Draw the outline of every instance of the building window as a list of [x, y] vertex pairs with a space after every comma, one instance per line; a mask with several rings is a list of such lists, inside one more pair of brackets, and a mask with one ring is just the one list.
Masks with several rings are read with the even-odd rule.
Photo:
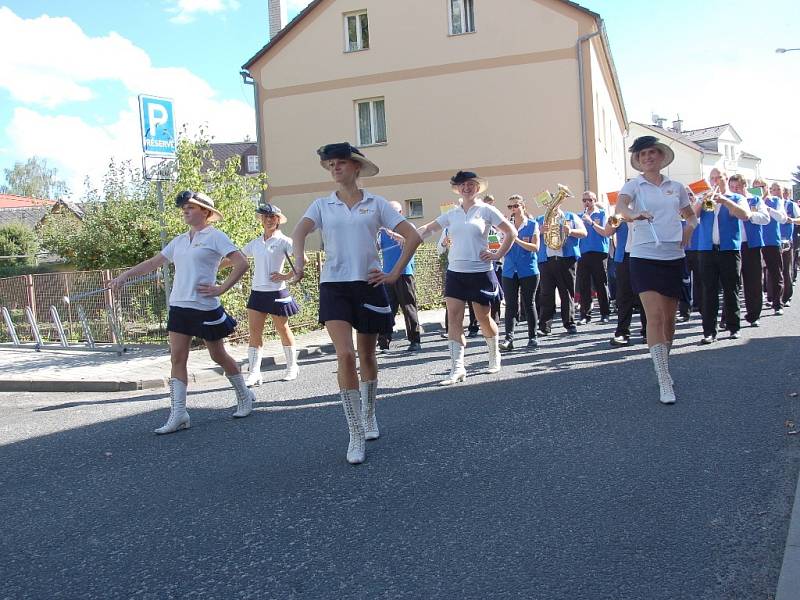
[[385, 105], [383, 97], [378, 99], [360, 100], [356, 102], [357, 135], [358, 145], [363, 146], [387, 143], [385, 112]]
[[405, 213], [408, 218], [423, 218], [423, 200], [420, 198], [416, 198], [414, 199], [409, 199], [405, 201]]
[[345, 24], [345, 52], [350, 52], [362, 50], [369, 48], [369, 41], [368, 20], [366, 11], [358, 11], [360, 12], [344, 14]]
[[449, 0], [450, 32], [451, 35], [457, 35], [467, 33], [471, 33], [475, 31], [474, 17], [473, 0]]
[[259, 166], [258, 155], [249, 155], [245, 158], [247, 158], [247, 163], [246, 168], [248, 173], [253, 173], [258, 172]]

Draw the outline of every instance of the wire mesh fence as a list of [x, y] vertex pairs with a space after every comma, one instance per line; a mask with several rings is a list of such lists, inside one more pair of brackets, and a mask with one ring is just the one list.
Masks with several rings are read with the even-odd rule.
[[[87, 344], [90, 340], [99, 344], [164, 344], [167, 340], [166, 324], [168, 309], [163, 277], [139, 278], [113, 293], [107, 287], [120, 270], [107, 270], [49, 273], [0, 278], [0, 307], [6, 309], [20, 342], [24, 344], [34, 342], [35, 335], [25, 308], [30, 308], [43, 343], [58, 345], [61, 340], [57, 321], [52, 313], [54, 307], [66, 338], [71, 345]], [[324, 252], [309, 253], [303, 280], [289, 287], [300, 308], [300, 312], [290, 319], [292, 329], [299, 332], [318, 328], [318, 294], [320, 273], [324, 260]], [[415, 274], [419, 308], [431, 308], [442, 303], [443, 266], [433, 245], [421, 245], [415, 256]], [[252, 268], [238, 283], [221, 298], [226, 309], [240, 324], [230, 339], [235, 342], [244, 340], [248, 337], [246, 305], [251, 286]], [[14, 341], [4, 320], [0, 319], [0, 342], [8, 343]], [[264, 334], [269, 338], [277, 336], [268, 318]]]

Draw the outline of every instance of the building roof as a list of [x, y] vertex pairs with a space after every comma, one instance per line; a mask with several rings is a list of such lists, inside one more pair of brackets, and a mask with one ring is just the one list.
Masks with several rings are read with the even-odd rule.
[[740, 155], [741, 158], [756, 160], [762, 160], [758, 157], [750, 153], [742, 151]]
[[257, 147], [255, 142], [246, 141], [244, 142], [217, 143], [211, 143], [210, 146], [214, 158], [218, 161], [223, 164], [232, 157], [242, 158], [240, 157], [251, 149], [257, 152]]
[[31, 229], [35, 229], [46, 215], [50, 213], [51, 207], [46, 205], [41, 205], [37, 206], [32, 206], [8, 208], [4, 208], [0, 209], [0, 227], [14, 223], [19, 223]]
[[48, 199], [42, 199], [27, 197], [11, 194], [0, 194], [0, 209], [13, 208], [46, 207], [50, 207], [56, 204], [56, 201]]
[[679, 142], [699, 152], [707, 152], [708, 150], [689, 139], [681, 133], [651, 124], [647, 124], [638, 122], [631, 122], [631, 124], [635, 124], [649, 130], [658, 135], [666, 137]]
[[731, 128], [738, 137], [738, 134], [729, 123], [719, 125], [695, 130], [687, 130], [682, 132], [686, 137], [695, 142], [711, 140], [717, 140], [723, 131], [727, 128]]
[[[324, 1], [322, 0], [313, 0], [287, 24], [264, 46], [242, 66], [242, 69], [247, 70], [273, 47], [290, 31], [295, 27], [318, 6]], [[602, 21], [600, 15], [583, 7], [576, 3], [569, 0], [559, 0], [591, 16], [598, 21], [599, 27], [603, 32], [603, 37], [606, 38], [604, 29], [601, 25]], [[616, 78], [616, 72], [612, 63], [612, 68]]]

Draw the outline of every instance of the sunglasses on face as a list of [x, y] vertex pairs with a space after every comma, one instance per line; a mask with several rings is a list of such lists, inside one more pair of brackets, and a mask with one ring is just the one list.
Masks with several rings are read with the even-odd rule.
[[519, 208], [520, 205], [518, 204], [510, 204], [506, 206], [508, 209]]

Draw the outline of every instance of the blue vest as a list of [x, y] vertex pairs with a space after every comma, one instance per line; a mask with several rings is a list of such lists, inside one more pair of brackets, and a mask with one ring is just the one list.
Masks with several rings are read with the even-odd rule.
[[[718, 212], [719, 242], [720, 250], [740, 250], [741, 244], [741, 232], [739, 224], [739, 219], [732, 215], [725, 205], [721, 205]], [[698, 251], [711, 251], [713, 242], [712, 238], [715, 213], [712, 211], [702, 211], [700, 215]], [[733, 193], [730, 197], [737, 199], [742, 197]]]
[[[775, 219], [771, 217], [770, 222], [766, 225], [762, 226], [763, 238], [763, 245], [773, 247], [781, 247], [781, 240], [780, 223]], [[764, 199], [765, 204], [769, 207], [776, 210], [782, 205], [782, 199], [772, 196], [770, 196]]]
[[[512, 278], [515, 274], [520, 278], [528, 277], [539, 274], [537, 258], [536, 253], [524, 249], [516, 243], [513, 243], [509, 251], [504, 258], [502, 268], [502, 276]], [[529, 219], [524, 226], [518, 231], [519, 238], [528, 241], [524, 238], [532, 239], [536, 225], [535, 221]]]
[[[382, 251], [383, 265], [382, 269], [384, 273], [389, 273], [395, 266], [402, 253], [402, 248], [400, 244], [394, 240], [383, 231], [380, 231], [380, 246]], [[413, 255], [404, 270], [403, 275], [414, 275], [414, 259]]]
[[[609, 239], [596, 231], [593, 226], [588, 225], [584, 222], [588, 233], [587, 237], [579, 240], [580, 251], [582, 254], [588, 252], [599, 252], [608, 254], [609, 250]], [[605, 227], [607, 220], [607, 216], [604, 210], [598, 210], [589, 217], [601, 227]]]
[[[794, 225], [790, 222], [781, 225], [781, 237], [783, 241], [791, 241], [793, 233]], [[785, 200], [784, 204], [787, 215], [792, 218], [796, 218], [798, 215], [798, 208], [796, 203], [791, 200]]]
[[624, 262], [625, 248], [627, 241], [629, 230], [627, 222], [623, 221], [617, 229], [616, 232], [616, 243], [614, 257], [614, 262], [619, 263]]
[[[749, 248], [759, 248], [764, 246], [763, 226], [752, 223], [748, 220], [742, 222], [747, 238], [747, 243]], [[755, 197], [749, 197], [747, 200], [751, 210], [755, 211], [755, 210], [759, 203], [759, 198]]]
[[699, 249], [700, 227], [698, 222], [698, 226], [694, 230], [690, 239], [689, 245], [684, 249], [687, 251], [696, 251]]

